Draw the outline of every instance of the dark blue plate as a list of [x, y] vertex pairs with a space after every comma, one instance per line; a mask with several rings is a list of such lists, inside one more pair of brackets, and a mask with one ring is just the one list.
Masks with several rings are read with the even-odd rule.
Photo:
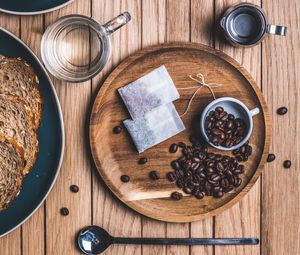
[[19, 195], [6, 210], [0, 213], [0, 237], [8, 233], [28, 219], [42, 203], [51, 189], [56, 179], [62, 162], [64, 147], [64, 133], [63, 120], [60, 105], [54, 88], [51, 81], [42, 65], [34, 54], [21, 40], [2, 28], [0, 28], [0, 54], [13, 57], [21, 57], [31, 64], [35, 70], [40, 82], [40, 90], [43, 100], [43, 112], [41, 125], [38, 131], [39, 139], [39, 151], [37, 160], [31, 172], [25, 177], [22, 189]]
[[52, 11], [61, 8], [66, 5], [72, 2], [74, 0], [0, 0], [0, 11], [5, 12], [12, 14], [25, 15], [30, 15], [39, 14]]

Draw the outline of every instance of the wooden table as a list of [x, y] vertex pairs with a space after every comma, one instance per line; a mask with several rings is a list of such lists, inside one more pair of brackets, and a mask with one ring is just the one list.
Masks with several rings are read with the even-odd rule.
[[[130, 24], [112, 36], [113, 52], [111, 59], [103, 72], [91, 81], [80, 84], [67, 84], [53, 79], [63, 109], [66, 135], [66, 150], [61, 172], [53, 189], [43, 206], [21, 227], [0, 239], [0, 255], [79, 254], [74, 245], [75, 233], [85, 225], [96, 224], [106, 228], [112, 235], [154, 237], [259, 237], [262, 243], [257, 246], [208, 247], [160, 246], [111, 246], [105, 254], [120, 255], [172, 254], [185, 255], [189, 254], [216, 255], [225, 255], [258, 254], [265, 255], [300, 254], [300, 176], [299, 171], [300, 141], [300, 63], [300, 0], [253, 0], [255, 4], [262, 5], [270, 21], [288, 26], [288, 34], [286, 38], [273, 36], [268, 36], [261, 45], [248, 49], [235, 49], [222, 41], [216, 31], [217, 19], [225, 9], [237, 1], [222, 0], [76, 0], [72, 4], [60, 10], [48, 14], [31, 17], [23, 17], [0, 14], [0, 25], [20, 37], [40, 56], [40, 42], [44, 29], [59, 17], [73, 12], [91, 16], [102, 24], [125, 10], [130, 12], [133, 18]], [[246, 197], [230, 209], [215, 217], [189, 224], [172, 224], [155, 221], [142, 216], [125, 207], [106, 189], [94, 168], [89, 151], [86, 127], [90, 107], [94, 97], [108, 73], [123, 59], [130, 54], [144, 47], [170, 41], [187, 41], [203, 43], [224, 51], [242, 64], [253, 76], [261, 88], [268, 104], [273, 128], [271, 151], [276, 154], [276, 160], [266, 165], [261, 177]], [[276, 115], [276, 109], [281, 106], [287, 106], [289, 110], [285, 116]], [[286, 159], [292, 159], [292, 168], [287, 170], [282, 167], [282, 162]], [[68, 207], [71, 213], [66, 217], [60, 215], [60, 207]], [[79, 193], [71, 193], [69, 187], [76, 183], [80, 189]]]

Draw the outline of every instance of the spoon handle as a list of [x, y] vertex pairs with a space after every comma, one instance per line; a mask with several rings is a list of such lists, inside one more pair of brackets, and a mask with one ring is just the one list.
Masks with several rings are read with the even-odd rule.
[[259, 239], [255, 238], [123, 238], [117, 237], [113, 239], [113, 243], [118, 244], [152, 244], [179, 245], [255, 245], [259, 243]]

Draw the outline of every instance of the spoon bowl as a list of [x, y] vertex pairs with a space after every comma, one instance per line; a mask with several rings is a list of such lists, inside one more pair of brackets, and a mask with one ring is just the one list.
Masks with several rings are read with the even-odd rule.
[[82, 229], [79, 233], [77, 237], [77, 243], [81, 251], [86, 254], [91, 255], [95, 254], [99, 254], [107, 249], [113, 242], [113, 237], [109, 235], [109, 233], [103, 229], [97, 226], [89, 226], [87, 227]]

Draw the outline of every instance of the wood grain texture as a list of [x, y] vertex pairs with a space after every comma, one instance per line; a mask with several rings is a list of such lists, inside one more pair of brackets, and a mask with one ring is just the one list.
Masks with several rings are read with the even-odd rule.
[[[98, 170], [105, 182], [117, 197], [130, 207], [149, 217], [170, 222], [187, 222], [201, 219], [214, 215], [227, 208], [248, 192], [256, 180], [265, 161], [268, 152], [270, 135], [269, 118], [265, 103], [260, 92], [254, 81], [246, 71], [234, 60], [221, 52], [200, 44], [184, 43], [174, 43], [150, 47], [136, 53], [125, 60], [110, 74], [96, 97], [92, 111], [90, 123], [90, 141], [93, 157]], [[182, 141], [186, 142], [190, 134], [196, 129], [198, 124], [192, 121], [211, 100], [211, 96], [208, 92], [199, 93], [197, 98], [193, 102], [187, 115], [182, 118], [187, 130], [159, 144], [138, 155], [128, 134], [124, 131], [121, 135], [117, 135], [112, 132], [113, 127], [120, 124], [123, 120], [129, 118], [124, 106], [117, 93], [117, 89], [133, 81], [163, 64], [165, 65], [177, 88], [193, 86], [194, 82], [190, 80], [187, 74], [201, 72], [207, 79], [223, 85], [215, 89], [216, 97], [225, 96], [237, 97], [251, 109], [255, 107], [260, 107], [261, 113], [253, 118], [254, 126], [260, 127], [253, 130], [250, 142], [253, 147], [253, 153], [248, 162], [244, 163], [247, 171], [244, 176], [243, 185], [234, 192], [228, 194], [221, 199], [215, 199], [208, 197], [202, 202], [196, 203], [195, 197], [187, 196], [178, 204], [169, 198], [171, 192], [175, 191], [176, 187], [167, 181], [165, 175], [170, 169], [170, 162], [174, 159], [174, 155], [169, 153], [168, 149], [171, 143]], [[179, 113], [183, 112], [190, 97], [190, 93], [187, 89], [181, 92], [181, 99], [176, 101], [175, 105]], [[157, 182], [149, 181], [148, 174], [151, 169], [157, 169], [163, 177]], [[125, 173], [133, 178], [129, 184], [122, 183], [119, 177]], [[137, 165], [138, 157], [147, 157], [150, 162], [143, 166]], [[215, 149], [209, 148], [212, 152], [218, 153]]]
[[[300, 66], [299, 62], [300, 50], [300, 2], [296, 0], [289, 1], [279, 0], [274, 1], [263, 1], [263, 6], [269, 19], [272, 24], [283, 24], [289, 27], [287, 37], [269, 36], [263, 43], [263, 90], [268, 102], [272, 116], [273, 136], [271, 150], [276, 154], [276, 160], [268, 165], [263, 173], [262, 214], [262, 254], [268, 255], [275, 254], [300, 254], [300, 175], [299, 171], [300, 165], [300, 120], [299, 116], [300, 112]], [[289, 110], [287, 114], [282, 116], [276, 114], [276, 109], [282, 106], [286, 106]], [[289, 170], [282, 167], [283, 161], [289, 158], [292, 162], [292, 166]]]
[[[259, 246], [231, 247], [189, 247], [139, 246], [111, 246], [105, 254], [117, 255], [146, 254], [171, 254], [175, 255], [222, 254], [238, 255], [245, 254], [276, 255], [300, 253], [300, 238], [299, 192], [300, 176], [298, 172], [300, 149], [298, 141], [300, 124], [299, 119], [299, 74], [300, 40], [299, 35], [300, 25], [299, 0], [254, 1], [257, 5], [262, 5], [271, 23], [288, 25], [288, 37], [267, 36], [261, 45], [251, 49], [235, 49], [219, 38], [220, 34], [214, 34], [213, 23], [213, 12], [217, 21], [219, 14], [229, 6], [240, 1], [218, 0], [213, 1], [199, 0], [110, 0], [77, 0], [72, 5], [61, 10], [43, 16], [47, 25], [66, 13], [82, 13], [93, 16], [97, 21], [104, 23], [124, 10], [129, 10], [134, 17], [134, 21], [111, 36], [113, 48], [111, 59], [103, 72], [93, 79], [92, 86], [89, 82], [76, 86], [54, 80], [63, 108], [67, 132], [66, 155], [59, 179], [46, 202], [46, 230], [42, 225], [44, 213], [42, 208], [21, 228], [0, 239], [1, 255], [42, 254], [78, 254], [73, 245], [73, 238], [78, 229], [93, 222], [107, 228], [112, 234], [136, 236], [152, 236], [209, 237], [214, 234], [218, 236], [248, 236], [253, 235], [262, 237], [261, 252]], [[251, 190], [238, 204], [216, 217], [214, 230], [213, 218], [188, 224], [176, 224], [164, 223], [141, 217], [136, 213], [122, 205], [105, 187], [95, 170], [91, 184], [90, 167], [92, 161], [85, 143], [84, 126], [89, 103], [93, 101], [93, 96], [90, 91], [97, 92], [104, 79], [124, 58], [138, 49], [164, 41], [192, 41], [214, 46], [232, 56], [250, 72], [259, 85], [262, 79], [262, 88], [272, 116], [273, 136], [271, 149], [276, 155], [278, 159], [265, 167], [262, 180], [257, 182]], [[39, 39], [42, 32], [39, 18], [23, 18], [0, 13], [0, 25], [19, 36], [28, 43], [35, 52], [39, 53]], [[276, 116], [276, 109], [283, 104], [289, 108], [288, 115]], [[64, 219], [59, 213], [59, 208], [66, 205], [70, 210], [70, 215]], [[80, 185], [80, 192], [76, 194], [69, 194], [69, 185], [74, 183]], [[282, 161], [289, 158], [294, 166], [289, 170], [282, 169]], [[46, 250], [43, 250], [43, 241], [42, 230], [46, 239]], [[30, 238], [35, 227], [34, 238]], [[20, 23], [23, 28], [20, 35]], [[32, 28], [38, 29], [33, 31], [28, 30]]]
[[[212, 47], [215, 45], [214, 39], [214, 1], [198, 0], [191, 0], [191, 42], [200, 43], [208, 45]], [[214, 217], [210, 217], [201, 221], [192, 222], [190, 226], [190, 233], [191, 237], [213, 237], [214, 227]], [[213, 246], [192, 246], [190, 249], [190, 255], [196, 255], [200, 254], [205, 255], [213, 255]]]
[[[64, 159], [61, 170], [55, 185], [46, 202], [47, 211], [46, 214], [46, 254], [80, 254], [75, 245], [74, 239], [78, 231], [84, 226], [91, 224], [91, 169], [88, 154], [88, 147], [86, 141], [87, 134], [85, 129], [86, 117], [91, 94], [91, 81], [83, 83], [73, 84], [64, 83], [54, 79], [54, 84], [61, 103], [65, 125], [66, 146], [65, 148]], [[45, 15], [45, 26], [47, 26], [58, 18], [67, 14], [76, 13], [90, 16], [90, 2], [85, 0], [78, 0], [62, 9]], [[78, 185], [81, 191], [77, 193], [70, 193], [70, 186], [73, 184]], [[65, 217], [60, 214], [61, 207], [67, 207], [70, 212], [69, 216]]]
[[[17, 228], [17, 229], [0, 239], [1, 255], [21, 255], [22, 251], [22, 227]], [[19, 17], [1, 13], [0, 18], [0, 26], [4, 27], [6, 29], [17, 36], [19, 36], [20, 32], [20, 28], [19, 23], [20, 25], [20, 19]]]
[[[103, 24], [118, 15], [122, 12], [127, 11], [131, 14], [132, 20], [124, 27], [112, 34], [112, 43], [113, 53], [108, 64], [100, 75], [93, 79], [93, 91], [97, 92], [102, 83], [102, 79], [107, 75], [116, 64], [133, 52], [141, 48], [141, 5], [140, 1], [100, 1], [96, 0], [92, 2], [93, 8], [93, 18]], [[122, 204], [112, 195], [110, 191], [106, 191], [105, 186], [96, 172], [93, 179], [93, 224], [97, 224], [108, 230], [112, 235], [119, 236], [133, 236], [137, 237], [142, 235], [141, 217], [136, 213], [126, 207]], [[109, 248], [104, 254], [120, 254], [137, 255], [141, 254], [141, 246], [137, 245], [116, 245]]]
[[[45, 209], [45, 202], [30, 219], [26, 223], [22, 225], [22, 255], [30, 255], [36, 253], [40, 254], [44, 254], [44, 249], [45, 245], [44, 238], [44, 229], [45, 217], [44, 213]], [[40, 59], [40, 43], [43, 32], [43, 15], [38, 15], [33, 17], [31, 16], [25, 17], [21, 17], [20, 27], [20, 37], [33, 51]], [[31, 233], [35, 233], [34, 237], [33, 239]]]
[[[228, 210], [215, 217], [215, 237], [260, 237], [260, 190], [260, 181], [258, 181], [250, 192], [237, 204]], [[243, 65], [251, 74], [260, 87], [261, 75], [261, 45], [251, 48], [235, 48], [229, 45], [224, 40], [220, 34], [217, 34], [216, 47], [217, 48], [223, 51], [231, 56]], [[252, 255], [260, 254], [260, 245], [255, 246], [235, 246], [215, 247], [215, 255], [232, 254], [254, 254]], [[216, 0], [216, 25], [220, 17], [227, 8], [239, 2], [234, 0]], [[260, 6], [260, 1], [255, 0], [253, 1], [248, 1]]]
[[[165, 42], [166, 38], [166, 0], [143, 0], [142, 3], [142, 48], [152, 45], [154, 45]], [[143, 216], [142, 221], [142, 237], [167, 237], [168, 234], [167, 231], [166, 223], [157, 221]], [[142, 254], [145, 255], [162, 254], [166, 254], [166, 246], [160, 245], [154, 246], [142, 246]]]
[[[189, 0], [167, 0], [166, 5], [166, 42], [175, 41], [181, 41], [186, 42], [190, 41], [191, 35], [191, 17], [190, 13], [191, 3]], [[167, 235], [169, 237], [190, 237], [190, 224], [180, 224], [168, 223], [166, 227]], [[176, 246], [167, 247], [167, 254], [180, 254], [185, 255], [189, 254], [190, 250], [188, 247]]]

